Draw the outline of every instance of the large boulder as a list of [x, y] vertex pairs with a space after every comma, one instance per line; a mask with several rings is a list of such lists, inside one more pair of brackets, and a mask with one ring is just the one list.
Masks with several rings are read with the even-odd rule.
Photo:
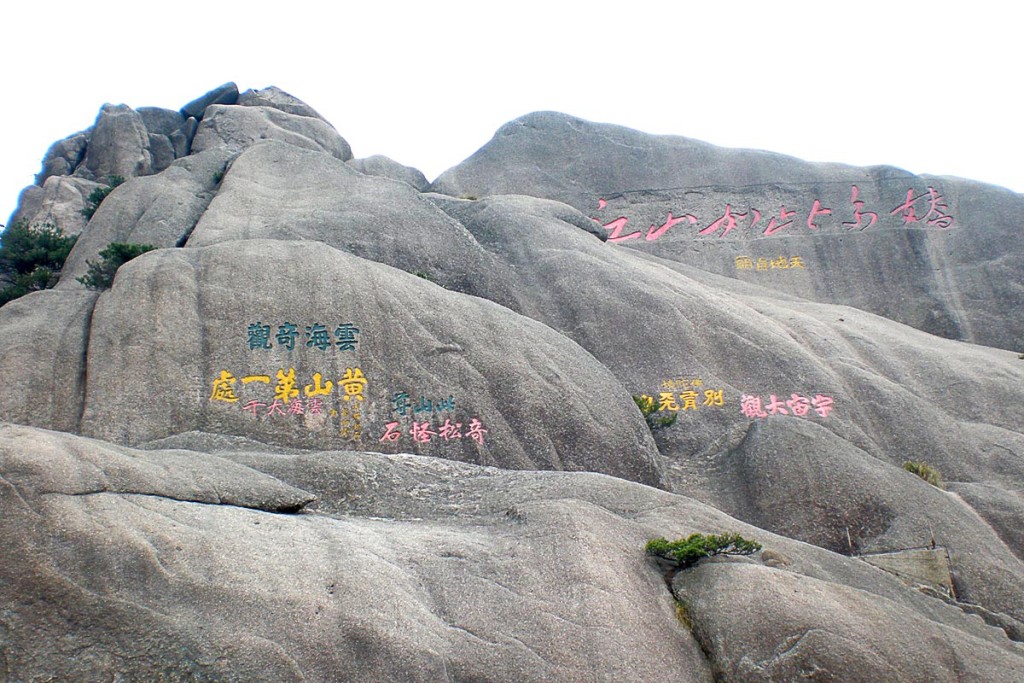
[[66, 292], [48, 290], [35, 292], [0, 307], [0, 372], [4, 378], [4, 391], [0, 393], [0, 414], [2, 420], [77, 433], [85, 400], [86, 376], [86, 357], [92, 312], [97, 293], [85, 291]]
[[412, 186], [419, 191], [424, 191], [429, 187], [429, 183], [423, 174], [417, 169], [403, 165], [383, 155], [375, 155], [370, 157], [350, 160], [348, 162], [352, 167], [364, 174], [385, 177], [404, 182]]
[[226, 146], [235, 151], [240, 151], [262, 140], [279, 140], [298, 147], [326, 152], [343, 161], [352, 158], [351, 148], [332, 126], [321, 119], [284, 112], [274, 107], [260, 106], [233, 106], [214, 104], [208, 108], [196, 131], [191, 148], [192, 152], [200, 152], [215, 147]]
[[207, 109], [213, 105], [232, 105], [238, 103], [239, 93], [236, 83], [228, 82], [214, 89], [183, 106], [180, 111], [182, 117], [186, 119], [191, 118], [202, 120]]
[[53, 144], [44, 157], [42, 169], [35, 177], [35, 184], [41, 187], [50, 176], [64, 176], [71, 175], [83, 161], [89, 137], [87, 130], [72, 135]]
[[247, 90], [238, 97], [237, 104], [244, 106], [257, 106], [274, 108], [290, 114], [324, 120], [322, 116], [311, 107], [297, 98], [275, 86], [270, 86], [265, 88]]
[[653, 485], [661, 485], [661, 467], [650, 433], [630, 397], [610, 373], [579, 346], [542, 325], [486, 301], [457, 295], [412, 275], [344, 253], [317, 242], [243, 240], [201, 248], [150, 252], [122, 267], [111, 290], [101, 296], [92, 318], [83, 433], [114, 442], [135, 444], [191, 430], [242, 435], [264, 442], [308, 447], [359, 448], [362, 444], [386, 451], [404, 450], [505, 467], [600, 471]]
[[751, 683], [804, 680], [874, 683], [878, 681], [937, 682], [960, 683], [966, 681], [1019, 681], [1024, 674], [1024, 660], [1021, 653], [935, 623], [884, 598], [853, 588], [749, 563], [709, 563], [679, 574], [673, 584], [694, 632], [717, 672], [716, 681]]
[[371, 260], [397, 267], [448, 288], [484, 297], [516, 309], [516, 276], [471, 236], [463, 226], [406, 184], [385, 178], [363, 175], [333, 156], [271, 139], [251, 146], [235, 160], [214, 200], [199, 221], [187, 244], [193, 248], [242, 239], [316, 240]]
[[12, 216], [12, 224], [22, 222], [31, 225], [49, 224], [60, 228], [65, 235], [81, 234], [88, 221], [83, 212], [89, 204], [88, 199], [92, 192], [103, 185], [80, 177], [70, 176], [51, 175], [44, 180], [41, 186], [33, 185], [24, 190], [20, 199], [18, 209]]
[[149, 145], [149, 135], [141, 116], [127, 105], [104, 104], [90, 134], [83, 164], [75, 172], [89, 179], [104, 182], [115, 176], [125, 178], [151, 174], [153, 161]]

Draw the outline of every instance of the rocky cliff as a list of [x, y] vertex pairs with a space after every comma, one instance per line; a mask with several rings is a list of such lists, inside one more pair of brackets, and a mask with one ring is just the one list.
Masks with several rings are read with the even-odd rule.
[[[1024, 681], [1024, 359], [1024, 248], [1019, 239], [1024, 197], [963, 179], [916, 176], [897, 169], [825, 165], [537, 112], [505, 125], [483, 149], [434, 181], [386, 157], [354, 159], [349, 144], [309, 106], [275, 87], [241, 93], [230, 83], [174, 111], [104, 105], [94, 126], [54, 144], [11, 222], [52, 223], [79, 237], [56, 285], [0, 307], [0, 511], [0, 662], [8, 680], [397, 681]], [[668, 574], [642, 551], [647, 538], [728, 531], [760, 541], [765, 551]], [[157, 246], [119, 269], [109, 291], [89, 291], [78, 280], [114, 242]], [[917, 548], [943, 559], [947, 581], [929, 582], [900, 563], [865, 560]], [[906, 461], [926, 462], [943, 474], [944, 490], [904, 470]], [[125, 177], [86, 220], [89, 195], [113, 176]]]

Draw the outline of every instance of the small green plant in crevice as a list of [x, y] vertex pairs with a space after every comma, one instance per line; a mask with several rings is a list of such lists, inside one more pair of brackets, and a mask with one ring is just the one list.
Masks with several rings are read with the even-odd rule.
[[693, 631], [693, 621], [687, 604], [677, 597], [673, 596], [675, 607], [675, 614], [678, 621], [689, 630]]
[[763, 549], [760, 543], [744, 538], [737, 533], [728, 533], [720, 535], [707, 535], [696, 533], [685, 538], [669, 541], [661, 536], [648, 541], [645, 547], [645, 552], [668, 562], [679, 570], [688, 568], [695, 565], [703, 558], [718, 555], [750, 555]]
[[125, 182], [125, 177], [118, 175], [111, 175], [107, 177], [108, 181], [107, 185], [95, 188], [89, 195], [86, 200], [86, 206], [81, 211], [82, 215], [89, 219], [91, 219], [98, 207], [111, 192], [117, 187]]
[[664, 428], [675, 424], [678, 418], [678, 413], [674, 413], [670, 415], [658, 415], [658, 407], [653, 397], [646, 395], [633, 395], [632, 397], [634, 402], [640, 411], [649, 427], [652, 431]]
[[926, 463], [915, 461], [907, 461], [903, 463], [903, 469], [911, 473], [916, 475], [928, 483], [940, 489], [946, 489], [939, 471]]
[[7, 227], [0, 238], [0, 306], [34, 291], [51, 288], [56, 284], [65, 261], [77, 239], [76, 235], [66, 236], [60, 228], [51, 223], [37, 224], [30, 226], [25, 222], [17, 222]]
[[414, 274], [418, 277], [434, 283], [436, 284], [436, 279], [427, 272], [423, 271], [415, 271]]
[[106, 248], [99, 252], [100, 262], [87, 261], [88, 271], [86, 275], [76, 279], [88, 288], [95, 290], [105, 290], [111, 286], [115, 275], [120, 266], [142, 254], [158, 248], [152, 245], [121, 243], [111, 243]]

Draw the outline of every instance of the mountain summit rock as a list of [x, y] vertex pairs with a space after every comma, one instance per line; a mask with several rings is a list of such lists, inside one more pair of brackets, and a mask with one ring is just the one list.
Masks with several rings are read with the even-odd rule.
[[[0, 661], [8, 680], [352, 681], [1007, 681], [1024, 681], [1024, 320], [1024, 247], [1016, 238], [1024, 197], [959, 178], [919, 176], [894, 168], [813, 164], [770, 152], [727, 149], [541, 111], [506, 124], [476, 154], [434, 180], [385, 156], [354, 159], [349, 142], [307, 104], [276, 87], [241, 92], [230, 82], [176, 110], [105, 104], [93, 126], [53, 144], [10, 222], [55, 225], [78, 237], [56, 285], [0, 307], [0, 539]], [[751, 557], [716, 557], [674, 572], [643, 553], [647, 539], [736, 532], [765, 548]], [[157, 247], [121, 266], [107, 291], [88, 290], [80, 280], [114, 242]], [[942, 474], [942, 489], [903, 468], [921, 462]]]

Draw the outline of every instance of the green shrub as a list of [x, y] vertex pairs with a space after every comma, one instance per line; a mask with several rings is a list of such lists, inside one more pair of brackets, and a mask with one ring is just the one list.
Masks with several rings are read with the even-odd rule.
[[663, 559], [682, 569], [693, 566], [702, 558], [717, 555], [750, 555], [763, 549], [759, 543], [745, 539], [736, 533], [719, 535], [707, 535], [696, 533], [685, 538], [681, 538], [671, 542], [662, 537], [649, 540], [645, 547], [646, 553]]
[[941, 475], [938, 470], [923, 462], [907, 461], [903, 463], [903, 468], [907, 471], [918, 476], [925, 481], [934, 486], [941, 489], [945, 488]]
[[678, 418], [678, 413], [659, 416], [657, 404], [652, 396], [644, 395], [632, 395], [633, 400], [644, 417], [649, 427], [652, 431], [674, 425]]
[[105, 290], [111, 286], [117, 270], [125, 263], [144, 253], [159, 248], [153, 245], [148, 245], [121, 243], [111, 243], [99, 253], [100, 262], [87, 261], [88, 271], [86, 275], [76, 279], [90, 289], [97, 290]]
[[60, 228], [50, 223], [29, 226], [24, 222], [19, 222], [7, 227], [0, 242], [0, 294], [0, 306], [31, 292], [52, 287], [56, 284], [65, 261], [78, 236], [65, 236]]
[[110, 175], [106, 186], [94, 188], [86, 200], [86, 206], [81, 211], [82, 215], [89, 219], [93, 216], [98, 207], [109, 194], [118, 186], [125, 182], [125, 177], [118, 175]]
[[688, 605], [677, 598], [674, 598], [676, 619], [689, 630], [693, 631], [693, 620]]
[[632, 399], [645, 418], [656, 412], [657, 408], [653, 397], [646, 395], [632, 395]]

